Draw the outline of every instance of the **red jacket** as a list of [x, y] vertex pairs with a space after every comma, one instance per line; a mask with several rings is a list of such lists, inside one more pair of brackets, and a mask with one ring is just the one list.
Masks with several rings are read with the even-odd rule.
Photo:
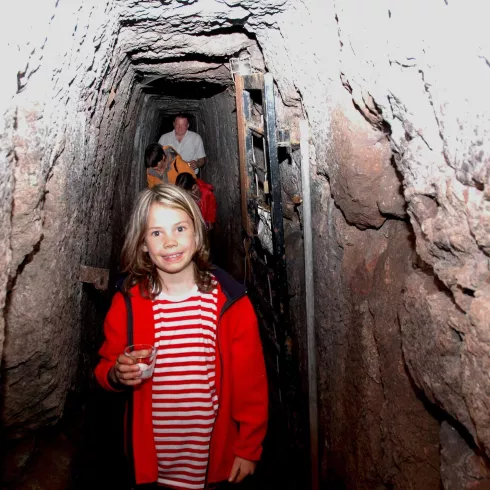
[[[207, 483], [224, 481], [228, 478], [235, 456], [254, 461], [260, 460], [267, 425], [268, 397], [267, 384], [264, 361], [255, 313], [243, 287], [222, 270], [216, 268], [213, 272], [219, 282], [216, 368], [216, 386], [219, 399], [219, 407], [211, 439], [210, 456], [208, 464]], [[151, 403], [152, 383], [150, 379], [132, 389], [133, 399], [132, 441], [135, 478], [137, 484], [156, 482], [157, 478], [157, 460], [153, 436]], [[126, 307], [122, 294], [117, 293], [105, 320], [104, 329], [106, 338], [99, 352], [101, 359], [95, 370], [96, 377], [101, 386], [108, 390], [115, 390], [108, 380], [108, 374], [118, 355], [122, 353], [127, 344], [126, 317]], [[134, 343], [155, 343], [152, 302], [140, 295], [139, 289], [136, 285], [131, 291], [134, 329]]]
[[216, 200], [215, 196], [213, 192], [213, 186], [205, 182], [201, 179], [197, 178], [197, 182], [201, 196], [199, 202], [199, 206], [204, 219], [208, 223], [214, 224], [216, 220], [216, 213], [217, 207]]

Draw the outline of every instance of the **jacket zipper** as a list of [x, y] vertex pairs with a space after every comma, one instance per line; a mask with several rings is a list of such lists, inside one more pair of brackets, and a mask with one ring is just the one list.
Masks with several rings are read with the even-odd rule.
[[[220, 363], [221, 367], [220, 380], [220, 386], [223, 386], [222, 382], [223, 372], [223, 362], [221, 354], [220, 342], [220, 338], [218, 331], [221, 319], [226, 311], [236, 302], [240, 299], [246, 295], [246, 290], [244, 293], [238, 296], [232, 300], [225, 302], [217, 322], [217, 337], [218, 351], [220, 354]], [[208, 490], [209, 486], [208, 478], [209, 466], [211, 454], [212, 440], [214, 432], [216, 421], [218, 417], [221, 404], [219, 402], [217, 411], [210, 438], [208, 459], [206, 469], [204, 490]]]

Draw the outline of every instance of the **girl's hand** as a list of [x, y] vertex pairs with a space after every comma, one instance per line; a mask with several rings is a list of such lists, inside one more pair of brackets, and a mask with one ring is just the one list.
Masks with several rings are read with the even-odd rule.
[[247, 460], [236, 456], [229, 476], [228, 481], [232, 483], [238, 483], [242, 482], [245, 477], [249, 475], [253, 475], [257, 464], [253, 461]]
[[112, 379], [116, 384], [118, 383], [127, 386], [133, 386], [141, 383], [141, 371], [138, 365], [136, 365], [134, 360], [122, 354], [118, 356], [115, 364], [111, 370], [110, 375]]

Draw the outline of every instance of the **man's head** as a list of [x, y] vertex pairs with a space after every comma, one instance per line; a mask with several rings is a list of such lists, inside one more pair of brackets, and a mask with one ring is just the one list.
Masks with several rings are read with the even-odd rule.
[[182, 114], [178, 114], [174, 119], [174, 120], [173, 124], [176, 136], [180, 136], [183, 137], [186, 133], [189, 127], [189, 123], [188, 118], [186, 115]]
[[163, 149], [161, 145], [157, 143], [152, 143], [146, 147], [145, 152], [145, 168], [154, 168], [158, 166], [164, 157], [164, 153]]

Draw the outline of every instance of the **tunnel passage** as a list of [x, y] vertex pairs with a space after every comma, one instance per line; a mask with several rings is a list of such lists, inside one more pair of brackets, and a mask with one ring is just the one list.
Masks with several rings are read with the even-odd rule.
[[[69, 442], [77, 438], [69, 411], [87, 418], [86, 396], [95, 388], [91, 374], [107, 299], [92, 287], [78, 281], [81, 265], [115, 270], [130, 205], [144, 181], [140, 158], [144, 145], [155, 137], [183, 105], [204, 137], [209, 160], [204, 176], [226, 192], [219, 196], [220, 258], [231, 273], [242, 278], [245, 264], [240, 220], [233, 84], [228, 67], [229, 58], [247, 53], [256, 69], [274, 75], [279, 123], [307, 119], [310, 132], [310, 175], [312, 183], [315, 318], [319, 413], [319, 472], [321, 488], [372, 489], [456, 489], [488, 486], [489, 423], [488, 260], [489, 54], [484, 3], [408, 2], [387, 6], [382, 0], [366, 3], [359, 0], [319, 1], [118, 0], [41, 1], [14, 7], [0, 33], [6, 40], [3, 74], [6, 89], [1, 91], [0, 182], [0, 280], [3, 438], [9, 442], [3, 479], [15, 486], [30, 467], [45, 466], [63, 489], [78, 461]], [[303, 232], [299, 151], [293, 150], [280, 163], [291, 327], [289, 358], [298, 371], [287, 400], [298, 400], [298, 406], [290, 406], [285, 437], [297, 451], [280, 475], [294, 486], [308, 456], [307, 419], [308, 391], [303, 272]], [[47, 447], [52, 427], [63, 435], [64, 444]], [[54, 466], [46, 466], [41, 454], [51, 455]], [[468, 36], [454, 36], [465, 26]]]
[[[6, 411], [9, 444], [7, 453], [22, 453], [25, 439], [34, 445], [28, 447], [39, 457], [31, 465], [34, 479], [43, 477], [43, 473], [54, 471], [69, 479], [69, 485], [80, 487], [115, 484], [113, 474], [123, 465], [121, 424], [123, 399], [119, 396], [107, 397], [94, 387], [92, 371], [100, 344], [102, 322], [112, 296], [114, 279], [119, 269], [119, 258], [126, 224], [135, 194], [147, 185], [142, 158], [146, 145], [158, 141], [161, 134], [170, 130], [176, 113], [184, 113], [188, 116], [191, 130], [195, 130], [203, 137], [208, 163], [202, 171], [203, 178], [214, 184], [219, 204], [218, 223], [214, 232], [213, 249], [214, 261], [240, 279], [244, 277], [244, 258], [241, 224], [239, 220], [240, 192], [238, 174], [237, 126], [233, 78], [228, 67], [230, 58], [245, 54], [254, 61], [254, 70], [263, 70], [263, 60], [254, 36], [239, 28], [230, 28], [205, 37], [211, 41], [210, 52], [156, 55], [150, 56], [145, 45], [137, 46], [125, 60], [124, 71], [118, 71], [109, 90], [101, 123], [108, 137], [100, 137], [96, 151], [100, 152], [103, 184], [92, 197], [92, 211], [101, 210], [105, 217], [91, 216], [87, 257], [81, 266], [99, 267], [110, 263], [109, 291], [100, 291], [98, 283], [85, 276], [82, 288], [80, 316], [83, 327], [77, 340], [81, 353], [79, 364], [66, 401], [57, 415], [50, 415], [51, 406], [45, 410], [41, 385], [32, 390], [38, 400], [42, 400], [41, 410], [25, 416], [22, 406], [27, 400], [20, 400]], [[280, 401], [279, 386], [271, 386], [273, 422], [271, 421], [265, 456], [283, 476], [273, 479], [282, 486], [294, 485], [295, 477], [286, 476], [282, 469], [288, 459], [287, 448], [292, 445], [287, 432], [287, 407]], [[71, 462], [65, 472], [54, 469], [39, 470], [44, 464], [41, 453], [58, 456], [57, 439], [51, 434], [30, 439], [29, 430], [59, 418], [62, 410], [65, 415], [56, 428], [62, 432], [59, 438], [70, 438], [79, 441], [70, 446]], [[105, 430], [114, 438], [108, 449], [98, 445], [98, 439]], [[276, 355], [273, 351], [268, 362], [271, 371], [277, 371]], [[7, 384], [7, 399], [14, 399], [15, 383]], [[105, 233], [97, 229], [97, 219], [107, 219]], [[134, 38], [139, 36], [138, 28], [130, 25], [127, 29]], [[7, 475], [7, 482], [15, 485], [16, 471]], [[13, 364], [7, 371], [11, 380], [17, 369]], [[123, 472], [116, 481], [123, 486], [126, 476]], [[265, 469], [263, 479], [272, 478], [273, 472]], [[42, 364], [31, 366], [33, 372], [46, 367]], [[92, 174], [92, 185], [102, 177]], [[122, 39], [130, 35], [123, 28]], [[258, 146], [258, 159], [264, 148]], [[10, 462], [7, 455], [7, 468], [15, 464]], [[128, 101], [120, 100], [125, 94]], [[7, 307], [12, 308], [9, 297]]]

